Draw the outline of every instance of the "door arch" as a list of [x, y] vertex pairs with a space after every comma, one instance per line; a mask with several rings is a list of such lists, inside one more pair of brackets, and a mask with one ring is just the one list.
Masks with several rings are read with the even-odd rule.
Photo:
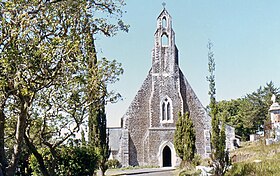
[[[158, 165], [161, 167], [174, 167], [178, 164], [177, 163], [178, 158], [177, 158], [174, 146], [171, 141], [163, 141], [159, 146], [158, 154], [157, 155], [158, 161]], [[169, 160], [171, 161], [168, 161]]]
[[162, 153], [162, 163], [163, 161], [162, 166], [165, 167], [171, 167], [172, 165], [172, 156], [171, 149], [166, 145], [163, 150]]

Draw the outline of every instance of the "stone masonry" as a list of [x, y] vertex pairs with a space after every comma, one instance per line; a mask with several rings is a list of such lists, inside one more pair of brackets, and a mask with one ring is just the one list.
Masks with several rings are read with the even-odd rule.
[[120, 147], [118, 153], [115, 157], [120, 160], [123, 166], [132, 165], [176, 166], [179, 162], [179, 158], [176, 155], [175, 149], [173, 144], [175, 127], [179, 112], [184, 113], [189, 112], [190, 116], [194, 123], [196, 131], [196, 145], [197, 153], [206, 158], [210, 151], [210, 137], [209, 132], [211, 119], [207, 114], [205, 109], [200, 102], [180, 69], [178, 63], [178, 50], [175, 44], [175, 34], [172, 28], [172, 18], [164, 8], [157, 19], [157, 28], [155, 34], [155, 40], [154, 47], [152, 51], [152, 67], [142, 86], [129, 107], [127, 112], [122, 118], [122, 128], [119, 129], [121, 137], [118, 143]]
[[172, 28], [172, 18], [164, 7], [157, 19], [157, 28], [155, 34], [154, 47], [152, 51], [152, 66], [145, 81], [133, 100], [126, 113], [122, 118], [122, 126], [119, 131], [120, 140], [117, 141], [119, 145], [118, 153], [114, 157], [120, 160], [123, 166], [136, 165], [170, 166], [173, 167], [178, 165], [180, 160], [176, 155], [174, 144], [174, 133], [179, 112], [184, 113], [189, 112], [191, 119], [193, 120], [196, 132], [196, 147], [197, 153], [204, 157], [208, 157], [210, 152], [210, 133], [211, 119], [204, 108], [179, 67], [178, 61], [179, 61], [178, 49], [175, 43], [175, 34]]

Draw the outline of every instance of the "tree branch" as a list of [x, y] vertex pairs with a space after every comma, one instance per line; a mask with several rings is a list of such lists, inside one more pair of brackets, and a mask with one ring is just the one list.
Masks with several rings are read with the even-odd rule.
[[40, 170], [44, 176], [51, 176], [48, 171], [44, 163], [44, 161], [42, 156], [38, 151], [34, 145], [34, 144], [29, 141], [29, 139], [26, 134], [24, 136], [25, 142], [30, 152], [31, 151], [33, 153], [37, 160], [38, 161]]

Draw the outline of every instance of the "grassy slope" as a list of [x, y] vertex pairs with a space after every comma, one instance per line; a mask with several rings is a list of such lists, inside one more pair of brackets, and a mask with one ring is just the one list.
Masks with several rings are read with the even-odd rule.
[[275, 144], [267, 146], [264, 144], [264, 140], [259, 142], [253, 143], [246, 143], [243, 147], [232, 152], [231, 151], [231, 155], [233, 158], [233, 168], [226, 174], [228, 175], [239, 176], [243, 175], [270, 176], [270, 175], [275, 176], [280, 175], [280, 144]]

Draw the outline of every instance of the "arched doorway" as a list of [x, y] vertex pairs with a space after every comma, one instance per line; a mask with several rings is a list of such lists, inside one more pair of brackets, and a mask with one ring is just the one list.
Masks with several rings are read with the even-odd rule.
[[171, 160], [172, 162], [171, 158], [172, 154], [171, 156], [171, 149], [167, 146], [165, 146], [162, 153], [162, 163], [163, 161], [162, 166], [165, 167], [170, 167], [172, 166], [171, 162], [172, 164]]

